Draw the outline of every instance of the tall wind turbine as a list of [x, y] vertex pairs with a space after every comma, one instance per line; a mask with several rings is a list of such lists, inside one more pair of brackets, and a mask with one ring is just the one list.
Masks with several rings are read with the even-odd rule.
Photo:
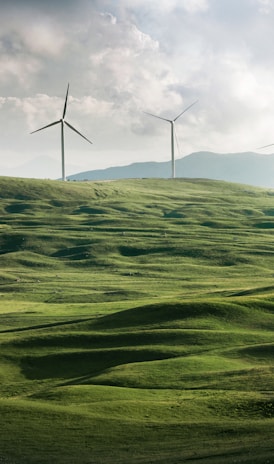
[[185, 109], [176, 117], [172, 120], [161, 117], [147, 112], [144, 112], [144, 113], [159, 119], [169, 122], [171, 125], [171, 154], [172, 172], [172, 178], [175, 178], [175, 165], [174, 146], [175, 146], [174, 141], [174, 126], [176, 121], [187, 111], [194, 105], [199, 101], [197, 100]]
[[39, 129], [32, 132], [30, 133], [32, 134], [57, 124], [61, 124], [61, 148], [62, 170], [62, 180], [66, 182], [65, 167], [65, 160], [64, 141], [64, 124], [66, 124], [70, 129], [74, 131], [83, 138], [87, 141], [92, 144], [92, 142], [77, 130], [70, 124], [65, 120], [65, 118], [67, 106], [69, 87], [69, 83], [68, 85], [65, 100], [62, 118], [59, 120], [49, 124]]
[[260, 147], [256, 148], [258, 149], [262, 149], [267, 148], [274, 145], [274, 143]]

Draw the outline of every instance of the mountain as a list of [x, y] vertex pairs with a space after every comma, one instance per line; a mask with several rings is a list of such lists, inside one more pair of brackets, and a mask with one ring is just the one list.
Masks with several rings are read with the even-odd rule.
[[[274, 154], [268, 155], [263, 155], [251, 152], [226, 154], [219, 154], [211, 152], [197, 152], [176, 160], [176, 177], [185, 178], [207, 178], [215, 180], [221, 180], [240, 183], [269, 188], [274, 187]], [[127, 178], [166, 178], [170, 177], [171, 169], [171, 164], [168, 160], [167, 162], [150, 162], [136, 163], [125, 166], [112, 167], [100, 170], [87, 171], [68, 176], [68, 180], [109, 180]]]

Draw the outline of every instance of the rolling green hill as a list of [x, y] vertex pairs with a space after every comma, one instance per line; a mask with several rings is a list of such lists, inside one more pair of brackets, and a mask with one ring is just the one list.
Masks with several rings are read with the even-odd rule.
[[14, 464], [54, 463], [87, 464], [234, 463], [264, 464], [273, 462], [274, 448], [274, 283], [274, 191], [218, 181], [190, 179], [152, 179], [83, 183], [0, 178], [0, 434], [0, 462]]

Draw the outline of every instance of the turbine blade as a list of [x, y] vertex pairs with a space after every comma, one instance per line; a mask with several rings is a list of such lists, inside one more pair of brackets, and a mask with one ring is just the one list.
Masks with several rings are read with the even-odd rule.
[[41, 128], [30, 133], [32, 134], [34, 133], [42, 130], [57, 124], [60, 123], [61, 123], [62, 120], [57, 120], [59, 121], [56, 121], [45, 126], [44, 126]]
[[68, 127], [74, 131], [83, 138], [91, 144], [94, 143], [92, 142], [77, 130], [70, 124], [68, 122], [64, 121], [64, 122]]
[[67, 90], [66, 94], [64, 107], [63, 111], [63, 115], [62, 118], [64, 119], [66, 113], [67, 105], [68, 96], [69, 88], [69, 84], [68, 82]]
[[173, 120], [174, 122], [178, 119], [187, 111], [199, 101], [197, 100], [185, 109]]
[[274, 145], [273, 143], [265, 146], [259, 147], [256, 149], [261, 149], [269, 147]]
[[148, 112], [143, 111], [145, 112], [144, 113], [153, 117], [166, 121], [172, 123], [172, 121], [168, 119], [152, 114]]

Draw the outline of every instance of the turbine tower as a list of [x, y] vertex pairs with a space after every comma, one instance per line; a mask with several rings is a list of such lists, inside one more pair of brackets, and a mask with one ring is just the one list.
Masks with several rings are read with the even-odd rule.
[[176, 117], [172, 120], [161, 117], [147, 112], [144, 112], [144, 113], [159, 119], [169, 122], [171, 125], [171, 154], [172, 172], [172, 178], [175, 178], [175, 166], [174, 145], [175, 147], [174, 140], [174, 130], [175, 122], [187, 111], [194, 105], [199, 101], [197, 100], [185, 109]]
[[82, 134], [70, 124], [65, 120], [67, 105], [69, 88], [69, 84], [68, 83], [67, 89], [64, 106], [62, 117], [60, 120], [56, 121], [45, 126], [39, 129], [32, 132], [30, 133], [32, 134], [57, 124], [61, 124], [61, 148], [62, 170], [62, 180], [66, 182], [65, 167], [65, 160], [64, 139], [64, 125], [66, 124], [70, 129], [74, 131], [83, 138], [87, 141], [92, 144], [92, 142]]

